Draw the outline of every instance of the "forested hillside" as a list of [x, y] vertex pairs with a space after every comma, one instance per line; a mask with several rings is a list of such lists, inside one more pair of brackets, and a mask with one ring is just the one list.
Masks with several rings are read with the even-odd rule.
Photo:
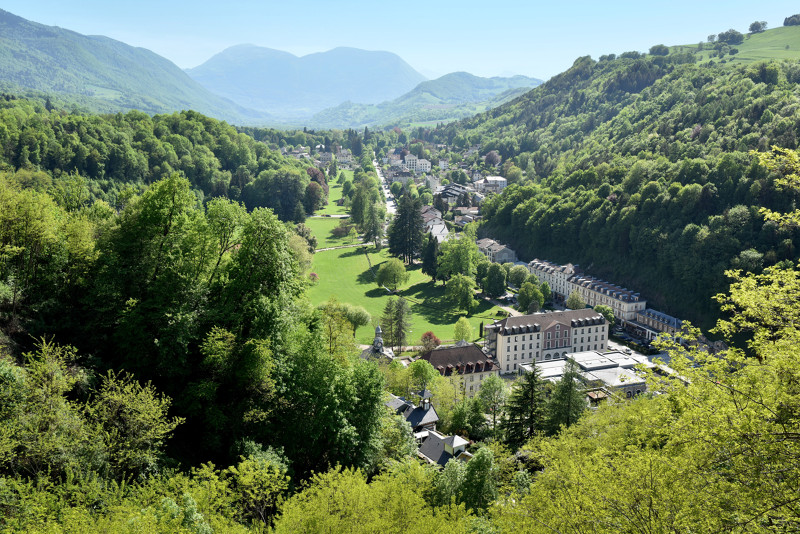
[[346, 102], [335, 107], [323, 110], [313, 116], [309, 122], [315, 126], [320, 127], [338, 128], [344, 126], [357, 127], [367, 125], [372, 126], [395, 125], [423, 121], [445, 121], [470, 116], [477, 112], [497, 106], [540, 84], [541, 80], [523, 76], [483, 78], [463, 72], [457, 72], [421, 83], [411, 91], [393, 100], [371, 105], [362, 103]]
[[243, 202], [250, 208], [271, 207], [283, 221], [301, 221], [324, 201], [325, 179], [317, 177], [319, 189], [313, 184], [306, 165], [283, 156], [227, 124], [191, 111], [151, 117], [143, 112], [135, 111], [113, 115], [88, 115], [46, 110], [40, 102], [5, 96], [0, 99], [0, 164], [4, 170], [17, 170], [39, 189], [70, 189], [69, 183], [79, 182], [87, 186], [79, 192], [87, 196], [70, 200], [82, 205], [100, 198], [115, 207], [122, 206], [127, 190], [139, 188], [177, 172], [184, 174], [200, 200], [220, 196]]
[[0, 10], [0, 91], [15, 91], [35, 90], [57, 95], [72, 105], [98, 112], [110, 112], [137, 109], [151, 114], [192, 109], [221, 119], [263, 122], [267, 118], [266, 114], [248, 110], [212, 93], [193, 80], [170, 61], [148, 50], [137, 48], [103, 36], [86, 36], [65, 29], [39, 24]]
[[723, 270], [733, 267], [758, 272], [765, 266], [797, 258], [797, 230], [765, 222], [759, 211], [763, 207], [781, 210], [793, 205], [794, 195], [776, 189], [773, 178], [750, 151], [767, 151], [773, 146], [796, 148], [800, 126], [800, 101], [795, 89], [800, 79], [800, 62], [779, 62], [732, 66], [713, 62], [695, 64], [696, 55], [686, 52], [664, 56], [629, 53], [619, 57], [579, 58], [570, 69], [510, 103], [470, 119], [432, 131], [430, 139], [462, 146], [481, 144], [483, 153], [496, 149], [508, 166], [512, 162], [528, 172], [526, 178], [485, 203], [486, 231], [519, 249], [524, 257], [578, 263], [592, 273], [639, 290], [655, 306], [706, 325], [713, 313], [709, 297], [724, 289]]

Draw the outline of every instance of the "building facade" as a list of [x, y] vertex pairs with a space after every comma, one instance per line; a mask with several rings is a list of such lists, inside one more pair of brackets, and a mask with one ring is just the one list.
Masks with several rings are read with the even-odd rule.
[[499, 374], [499, 367], [491, 355], [484, 353], [480, 348], [473, 344], [462, 341], [453, 346], [439, 347], [422, 355], [421, 358], [427, 361], [445, 377], [460, 375], [463, 381], [464, 393], [471, 398], [478, 392], [481, 382], [489, 376]]
[[516, 373], [521, 364], [547, 361], [564, 358], [571, 353], [587, 351], [606, 351], [608, 346], [609, 325], [603, 316], [591, 309], [583, 309], [540, 313], [506, 318], [485, 327], [486, 345], [486, 352], [495, 358], [501, 373]]
[[573, 291], [577, 291], [588, 306], [607, 305], [613, 310], [615, 318], [623, 325], [636, 320], [637, 312], [646, 310], [646, 301], [641, 298], [640, 294], [594, 277], [583, 274], [572, 264], [560, 265], [544, 260], [535, 259], [528, 264], [528, 268], [531, 273], [537, 276], [540, 282], [547, 282], [556, 301], [564, 301]]

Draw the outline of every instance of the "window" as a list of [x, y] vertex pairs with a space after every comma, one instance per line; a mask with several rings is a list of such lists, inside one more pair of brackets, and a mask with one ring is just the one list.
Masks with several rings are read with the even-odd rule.
[[516, 344], [514, 347], [514, 348], [515, 353], [518, 349], [518, 347]]
[[546, 337], [548, 340], [551, 339], [551, 332], [547, 332], [547, 336]]
[[525, 341], [525, 335], [522, 335], [521, 341]]
[[569, 336], [569, 332], [570, 331], [566, 330], [565, 329], [563, 337], [566, 338]]
[[509, 371], [509, 364], [506, 365], [506, 370]]
[[540, 339], [540, 335], [541, 334], [537, 333], [537, 339], [536, 337], [537, 340]]
[[546, 343], [546, 347], [544, 348], [549, 349], [550, 347], [550, 341], [547, 341]]
[[514, 336], [514, 341], [517, 342], [518, 340], [518, 336]]

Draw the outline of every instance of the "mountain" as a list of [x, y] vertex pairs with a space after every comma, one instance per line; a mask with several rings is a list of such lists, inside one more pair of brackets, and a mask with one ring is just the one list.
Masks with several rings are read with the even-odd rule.
[[[793, 209], [796, 197], [783, 191], [758, 158], [773, 146], [796, 150], [800, 144], [800, 109], [796, 92], [800, 76], [800, 27], [794, 26], [750, 36], [732, 56], [722, 45], [709, 60], [709, 45], [677, 48], [662, 56], [636, 53], [578, 58], [571, 68], [514, 100], [489, 111], [433, 129], [425, 140], [458, 148], [480, 143], [482, 155], [496, 149], [507, 167], [509, 176], [526, 175], [482, 204], [483, 232], [511, 246], [524, 258], [577, 263], [592, 274], [642, 293], [649, 306], [709, 328], [720, 312], [711, 297], [728, 289], [727, 268], [759, 273], [768, 266], [795, 264], [800, 257], [800, 228], [781, 226], [764, 218], [762, 208], [784, 213]], [[780, 60], [755, 60], [779, 54]]]
[[150, 113], [163, 113], [186, 109], [192, 109], [224, 120], [266, 119], [266, 114], [249, 111], [208, 91], [168, 60], [146, 49], [133, 47], [103, 36], [88, 36], [56, 27], [42, 25], [0, 10], [0, 89], [7, 91], [32, 90], [61, 95], [64, 100], [95, 111], [106, 112], [137, 109]]
[[210, 90], [244, 106], [277, 115], [287, 119], [309, 117], [315, 112], [349, 101], [371, 104], [393, 99], [411, 90], [426, 78], [395, 54], [381, 51], [370, 51], [341, 47], [325, 52], [298, 57], [287, 52], [250, 45], [239, 45], [224, 50], [201, 65], [185, 71], [195, 80]]
[[518, 96], [533, 87], [540, 85], [543, 81], [523, 76], [482, 78], [465, 72], [455, 72], [436, 79], [422, 82], [409, 92], [393, 100], [374, 105], [346, 102], [334, 108], [324, 110], [314, 115], [310, 121], [311, 126], [319, 128], [335, 128], [373, 126], [429, 121], [446, 121], [466, 117], [497, 106]]

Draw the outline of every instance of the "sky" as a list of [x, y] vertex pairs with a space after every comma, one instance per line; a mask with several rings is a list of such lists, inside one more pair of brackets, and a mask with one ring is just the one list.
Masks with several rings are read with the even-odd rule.
[[481, 77], [518, 74], [546, 79], [568, 68], [577, 57], [589, 55], [596, 59], [600, 55], [634, 50], [646, 51], [654, 44], [692, 44], [731, 28], [746, 33], [751, 21], [766, 21], [770, 28], [781, 26], [785, 17], [800, 12], [800, 3], [788, 1], [695, 0], [647, 1], [434, 0], [407, 0], [403, 2], [307, 0], [298, 2], [266, 0], [229, 0], [225, 2], [205, 0], [0, 0], [0, 8], [32, 21], [91, 35], [103, 35], [156, 52], [183, 68], [195, 67], [229, 46], [246, 43], [282, 50], [300, 56], [341, 46], [394, 52], [429, 79], [454, 71], [466, 71]]

